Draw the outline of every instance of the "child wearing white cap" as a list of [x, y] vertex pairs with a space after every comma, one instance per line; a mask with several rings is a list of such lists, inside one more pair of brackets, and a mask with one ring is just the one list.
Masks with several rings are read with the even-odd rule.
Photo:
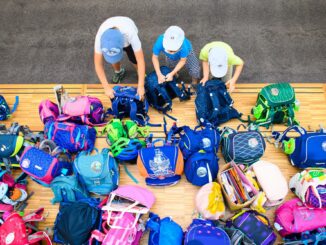
[[106, 94], [110, 99], [114, 98], [114, 92], [112, 88], [109, 84], [104, 69], [104, 64], [103, 60], [111, 64], [114, 70], [114, 75], [112, 79], [112, 83], [120, 83], [125, 75], [125, 69], [121, 67], [121, 61], [123, 57], [123, 52], [126, 52], [129, 60], [137, 70], [138, 74], [138, 95], [143, 99], [145, 92], [144, 88], [145, 70], [145, 62], [140, 40], [138, 36], [138, 30], [134, 22], [129, 17], [116, 16], [118, 17], [111, 17], [102, 23], [96, 35], [94, 49], [95, 49], [94, 56], [95, 71], [104, 88]]
[[[156, 73], [158, 77], [158, 82], [162, 83], [166, 81], [172, 81], [173, 78], [185, 65], [189, 73], [192, 78], [192, 82], [196, 84], [200, 76], [200, 68], [199, 61], [196, 56], [192, 48], [191, 42], [186, 38], [184, 32], [180, 27], [176, 26], [170, 26], [164, 33], [158, 37], [153, 47], [153, 51], [152, 60]], [[173, 70], [165, 76], [160, 72], [160, 65], [158, 57], [162, 51], [166, 57], [167, 65]]]
[[[217, 42], [212, 42], [205, 45], [202, 49], [199, 57], [202, 62], [203, 70], [203, 77], [200, 83], [205, 84], [208, 79], [209, 81], [210, 72], [213, 77], [219, 78], [227, 84], [231, 93], [235, 90], [235, 85], [242, 71], [244, 63], [242, 59], [236, 55], [234, 53], [233, 49], [227, 43], [216, 41]], [[233, 75], [233, 66], [235, 66], [235, 70]]]

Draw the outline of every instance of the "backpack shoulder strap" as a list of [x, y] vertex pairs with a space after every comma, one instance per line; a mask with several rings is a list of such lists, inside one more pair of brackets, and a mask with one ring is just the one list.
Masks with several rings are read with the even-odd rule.
[[42, 241], [46, 241], [46, 244], [48, 245], [52, 245], [52, 242], [47, 233], [43, 231], [39, 231], [37, 232], [36, 232], [28, 236], [28, 240], [29, 244], [38, 244], [38, 242]]
[[11, 113], [11, 114], [15, 112], [16, 111], [19, 104], [19, 96], [16, 96], [15, 98], [15, 102], [12, 108]]

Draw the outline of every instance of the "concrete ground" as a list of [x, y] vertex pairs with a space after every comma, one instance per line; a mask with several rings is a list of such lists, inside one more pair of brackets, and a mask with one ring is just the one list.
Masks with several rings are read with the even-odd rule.
[[[119, 15], [132, 17], [139, 29], [147, 63], [147, 73], [153, 69], [150, 59], [152, 46], [157, 36], [161, 33], [170, 25], [179, 25], [184, 29], [187, 37], [192, 41], [195, 51], [199, 54], [200, 48], [208, 42], [215, 40], [221, 40], [230, 44], [238, 55], [244, 59], [245, 67], [239, 82], [273, 82], [277, 81], [314, 82], [326, 82], [326, 0], [292, 0], [286, 1], [276, 0], [272, 1], [238, 0], [223, 1], [219, 0], [167, 0], [163, 1], [151, 0], [122, 0], [116, 1], [90, 0], [0, 0], [0, 83], [99, 83], [93, 68], [93, 44], [95, 35], [99, 26], [106, 18]], [[130, 75], [126, 78], [126, 82], [136, 82], [135, 73], [128, 63], [127, 67]], [[110, 78], [112, 71], [108, 65], [108, 74]]]

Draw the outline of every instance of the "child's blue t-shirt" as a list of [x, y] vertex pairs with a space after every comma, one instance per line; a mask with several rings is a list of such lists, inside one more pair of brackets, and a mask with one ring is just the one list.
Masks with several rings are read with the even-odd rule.
[[186, 38], [185, 38], [183, 43], [180, 49], [175, 54], [171, 54], [166, 52], [163, 46], [163, 35], [162, 33], [157, 39], [153, 47], [153, 54], [157, 56], [162, 52], [168, 57], [172, 60], [179, 60], [182, 58], [187, 58], [187, 57], [190, 53], [192, 50], [192, 46], [190, 41]]

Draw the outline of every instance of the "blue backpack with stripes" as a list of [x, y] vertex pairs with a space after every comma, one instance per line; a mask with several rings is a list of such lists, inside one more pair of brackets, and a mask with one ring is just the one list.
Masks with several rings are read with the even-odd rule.
[[0, 121], [2, 121], [8, 119], [11, 115], [11, 114], [15, 112], [19, 103], [19, 98], [17, 95], [15, 98], [15, 102], [11, 111], [5, 99], [1, 94], [0, 97]]

